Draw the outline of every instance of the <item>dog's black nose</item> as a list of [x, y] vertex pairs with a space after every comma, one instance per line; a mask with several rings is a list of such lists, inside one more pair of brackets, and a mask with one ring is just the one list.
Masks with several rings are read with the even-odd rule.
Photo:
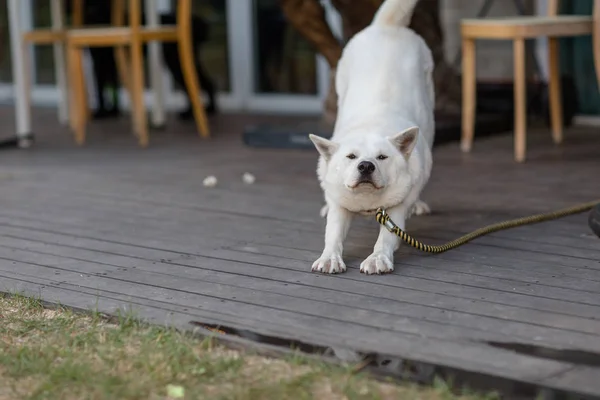
[[375, 170], [375, 165], [371, 162], [367, 161], [363, 161], [358, 164], [358, 169], [361, 174], [365, 175], [373, 173]]

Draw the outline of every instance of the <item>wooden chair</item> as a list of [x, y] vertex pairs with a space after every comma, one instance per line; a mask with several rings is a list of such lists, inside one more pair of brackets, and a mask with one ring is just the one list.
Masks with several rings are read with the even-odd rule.
[[[27, 56], [29, 54], [27, 50], [29, 46], [42, 45], [54, 45], [54, 56], [57, 86], [60, 94], [63, 98], [59, 103], [59, 119], [63, 122], [67, 122], [68, 118], [68, 111], [66, 97], [67, 93], [68, 81], [65, 65], [65, 53], [66, 33], [68, 29], [64, 21], [64, 13], [62, 0], [50, 0], [52, 25], [49, 29], [33, 29], [23, 33], [22, 38], [25, 56], [24, 60], [25, 64], [25, 68], [29, 73], [31, 70], [31, 63]], [[72, 5], [73, 14], [71, 23], [71, 27], [77, 28], [81, 28], [83, 24], [83, 0], [70, 0]], [[26, 88], [30, 92], [30, 86]]]
[[[198, 131], [202, 137], [210, 137], [207, 118], [203, 105], [199, 97], [201, 90], [195, 68], [191, 31], [191, 0], [177, 0], [177, 25], [154, 28], [141, 26], [141, 0], [128, 0], [129, 26], [115, 26], [95, 29], [71, 30], [67, 33], [67, 41], [69, 68], [73, 78], [71, 87], [72, 95], [71, 107], [72, 113], [72, 126], [74, 126], [76, 142], [82, 145], [85, 141], [85, 131], [87, 116], [80, 106], [85, 96], [85, 83], [82, 64], [82, 49], [93, 46], [112, 46], [116, 48], [117, 59], [125, 59], [125, 48], [130, 50], [129, 60], [125, 60], [128, 65], [122, 79], [131, 99], [133, 128], [141, 146], [146, 147], [149, 142], [143, 95], [144, 87], [144, 77], [142, 44], [153, 41], [172, 41], [178, 44], [181, 67], [192, 104], [193, 112]], [[124, 0], [113, 0], [113, 13], [120, 13], [123, 21]], [[112, 19], [119, 22], [119, 17], [115, 14]]]
[[559, 38], [593, 34], [593, 42], [596, 73], [600, 83], [600, 0], [594, 0], [593, 16], [558, 15], [559, 0], [548, 0], [548, 16], [531, 16], [483, 19], [465, 19], [461, 21], [462, 49], [462, 132], [461, 149], [465, 152], [471, 151], [474, 134], [476, 103], [476, 77], [475, 44], [476, 39], [513, 40], [514, 52], [514, 157], [517, 162], [524, 162], [526, 157], [526, 99], [525, 40], [540, 37], [548, 37], [549, 45], [549, 90], [552, 136], [555, 143], [561, 143], [563, 139], [563, 124], [560, 75], [559, 68]]
[[[74, 29], [85, 29], [84, 6], [84, 0], [66, 0], [71, 1], [72, 17], [71, 25], [67, 26], [64, 21], [64, 17], [63, 0], [50, 0], [52, 25], [51, 29], [34, 29], [23, 34], [23, 47], [26, 48], [31, 45], [54, 45], [54, 56], [57, 86], [60, 94], [62, 98], [59, 102], [59, 119], [63, 122], [69, 122], [69, 102], [68, 98], [69, 88], [69, 78], [67, 72], [65, 50], [68, 32]], [[126, 60], [122, 52], [116, 51], [116, 61], [119, 73], [122, 81], [126, 78]], [[113, 24], [122, 24], [123, 17], [120, 13], [113, 15]], [[87, 95], [82, 100], [81, 104], [89, 115], [90, 112], [87, 100]], [[27, 57], [28, 52], [24, 50], [25, 58], [25, 68], [29, 71], [31, 68], [30, 63]]]

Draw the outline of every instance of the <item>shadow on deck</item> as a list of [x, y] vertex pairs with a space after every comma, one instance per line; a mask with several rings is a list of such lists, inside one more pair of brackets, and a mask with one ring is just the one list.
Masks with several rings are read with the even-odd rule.
[[[222, 116], [214, 121], [215, 139], [205, 142], [196, 137], [191, 126], [172, 122], [166, 131], [151, 133], [151, 148], [140, 150], [129, 132], [128, 120], [91, 124], [87, 147], [76, 149], [65, 129], [58, 127], [53, 110], [37, 110], [34, 126], [39, 142], [29, 151], [0, 151], [0, 290], [40, 295], [44, 300], [84, 309], [97, 307], [108, 314], [131, 306], [148, 321], [191, 329], [212, 324], [231, 328], [228, 336], [236, 344], [262, 338], [270, 349], [293, 342], [306, 344], [305, 350], [331, 348], [350, 356], [353, 351], [377, 356], [382, 371], [395, 375], [418, 374], [426, 381], [433, 372], [463, 371], [489, 377], [496, 387], [499, 379], [600, 397], [600, 242], [587, 227], [586, 214], [494, 234], [450, 252], [431, 257], [402, 246], [396, 258], [396, 272], [387, 276], [363, 276], [357, 269], [375, 241], [377, 226], [372, 219], [354, 224], [345, 249], [350, 271], [337, 277], [310, 273], [310, 265], [322, 249], [324, 221], [317, 216], [323, 200], [315, 176], [316, 152], [244, 148], [240, 137], [244, 124], [273, 118]], [[426, 242], [439, 243], [486, 224], [600, 198], [600, 135], [590, 130], [571, 129], [562, 147], [552, 146], [549, 132], [530, 133], [528, 164], [513, 164], [511, 135], [476, 141], [472, 155], [461, 155], [455, 143], [435, 149], [434, 175], [423, 197], [434, 210], [434, 215], [410, 219], [407, 230]], [[217, 188], [204, 188], [201, 181], [209, 174], [219, 177]], [[257, 177], [254, 185], [243, 184], [241, 176], [248, 171]], [[0, 109], [4, 121], [12, 121], [12, 109]]]

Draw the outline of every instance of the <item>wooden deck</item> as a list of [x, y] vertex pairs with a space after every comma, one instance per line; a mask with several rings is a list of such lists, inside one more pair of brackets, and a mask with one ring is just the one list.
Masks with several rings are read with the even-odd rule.
[[[203, 142], [192, 133], [192, 126], [171, 123], [167, 131], [151, 133], [151, 148], [141, 151], [129, 133], [127, 121], [91, 124], [88, 146], [77, 149], [55, 119], [54, 110], [36, 110], [34, 127], [38, 144], [28, 151], [6, 150], [0, 152], [0, 291], [23, 291], [63, 305], [112, 313], [130, 307], [147, 320], [191, 329], [200, 324], [214, 324], [325, 347], [354, 350], [390, 359], [397, 358], [593, 396], [600, 395], [600, 241], [589, 230], [585, 215], [497, 233], [442, 255], [430, 256], [403, 246], [396, 258], [396, 272], [386, 276], [362, 276], [357, 269], [361, 260], [370, 253], [378, 227], [370, 218], [353, 225], [346, 247], [349, 272], [330, 277], [309, 272], [311, 264], [322, 249], [324, 222], [318, 215], [323, 200], [315, 176], [316, 151], [257, 150], [241, 145], [241, 127], [260, 118], [222, 116], [214, 121], [215, 139]], [[568, 130], [563, 147], [552, 146], [549, 132], [530, 133], [528, 164], [513, 164], [510, 135], [476, 141], [472, 155], [461, 155], [455, 143], [435, 149], [434, 174], [424, 197], [435, 215], [413, 218], [407, 225], [412, 235], [436, 244], [486, 224], [600, 198], [600, 133], [589, 130]], [[11, 132], [12, 109], [0, 109], [5, 132]], [[219, 177], [218, 188], [205, 188], [201, 183], [208, 174]], [[240, 176], [249, 171], [257, 177], [255, 185], [245, 185]]]

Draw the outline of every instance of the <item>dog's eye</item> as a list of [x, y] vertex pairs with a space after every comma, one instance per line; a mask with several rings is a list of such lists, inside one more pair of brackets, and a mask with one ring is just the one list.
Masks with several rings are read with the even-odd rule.
[[355, 154], [350, 154], [346, 156], [348, 157], [347, 158], [352, 160], [357, 158]]
[[384, 160], [388, 158], [389, 157], [384, 155], [380, 155], [376, 158], [379, 160]]

